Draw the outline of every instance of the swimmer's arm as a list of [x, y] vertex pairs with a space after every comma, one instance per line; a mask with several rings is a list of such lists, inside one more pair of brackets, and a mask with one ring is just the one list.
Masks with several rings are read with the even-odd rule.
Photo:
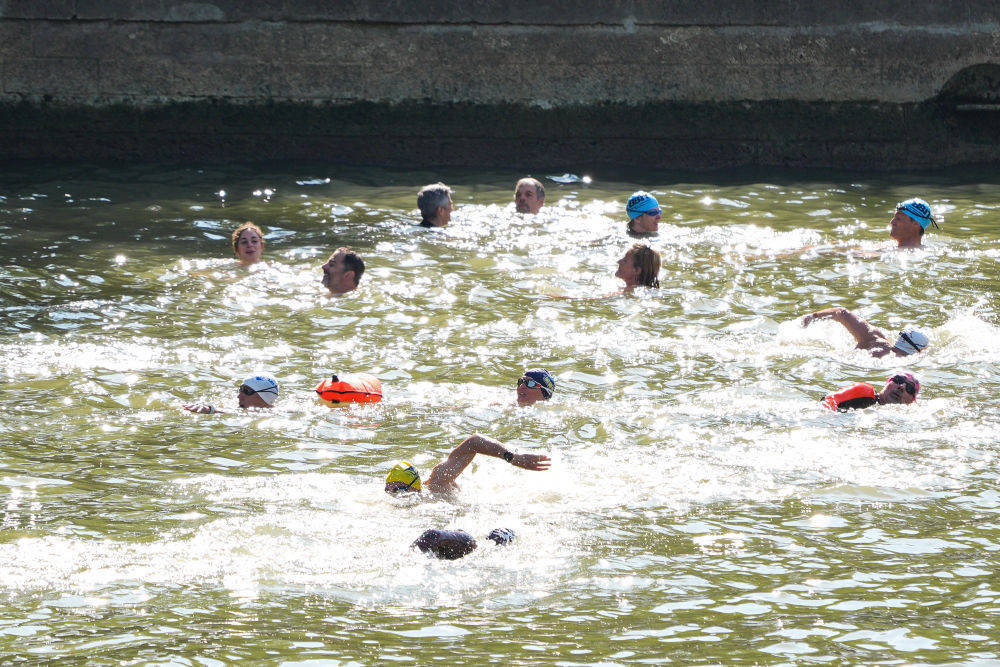
[[831, 319], [844, 326], [855, 339], [859, 349], [868, 349], [885, 343], [887, 339], [882, 331], [874, 327], [868, 322], [847, 309], [842, 307], [835, 307], [817, 311], [805, 316], [802, 321], [802, 326], [806, 327], [812, 322], [819, 319]]
[[455, 488], [455, 481], [478, 453], [496, 458], [507, 459], [506, 455], [511, 455], [510, 464], [529, 470], [547, 470], [551, 461], [547, 455], [519, 453], [513, 454], [500, 442], [479, 434], [475, 434], [469, 437], [451, 452], [447, 459], [433, 469], [425, 485], [430, 491], [437, 492], [449, 491]]

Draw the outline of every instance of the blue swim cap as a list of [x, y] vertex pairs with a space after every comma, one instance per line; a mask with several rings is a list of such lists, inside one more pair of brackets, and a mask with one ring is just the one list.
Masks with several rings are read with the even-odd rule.
[[896, 211], [901, 211], [909, 217], [920, 224], [924, 230], [933, 222], [933, 216], [929, 204], [921, 198], [912, 198], [897, 204]]
[[525, 371], [524, 376], [536, 380], [541, 386], [542, 392], [546, 399], [550, 399], [555, 390], [555, 380], [553, 375], [546, 370], [542, 369], [533, 369]]
[[660, 208], [657, 199], [647, 192], [643, 191], [639, 191], [634, 193], [628, 200], [626, 208], [626, 212], [630, 221], [650, 210]]

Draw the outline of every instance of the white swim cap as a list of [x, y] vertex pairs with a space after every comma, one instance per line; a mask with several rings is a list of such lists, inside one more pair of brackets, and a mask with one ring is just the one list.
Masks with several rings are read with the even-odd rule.
[[250, 376], [243, 380], [241, 387], [247, 387], [260, 396], [263, 401], [269, 405], [273, 405], [279, 394], [279, 388], [277, 380], [274, 377], [264, 374]]
[[924, 350], [929, 342], [927, 336], [918, 331], [910, 329], [901, 331], [893, 346], [908, 355]]

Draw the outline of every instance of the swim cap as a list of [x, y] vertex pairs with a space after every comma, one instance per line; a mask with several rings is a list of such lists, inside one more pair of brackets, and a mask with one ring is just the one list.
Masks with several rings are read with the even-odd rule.
[[514, 540], [515, 536], [514, 532], [510, 529], [504, 528], [496, 528], [491, 531], [487, 537], [489, 539], [495, 542], [499, 546], [504, 546], [509, 544]]
[[929, 343], [928, 337], [916, 330], [901, 330], [893, 346], [909, 355], [923, 350]]
[[532, 369], [524, 372], [524, 376], [535, 380], [540, 383], [542, 392], [546, 399], [550, 399], [555, 390], [555, 379], [547, 370], [541, 369]]
[[918, 198], [912, 198], [897, 204], [896, 211], [901, 211], [909, 217], [920, 224], [924, 230], [934, 221], [932, 212], [928, 203], [922, 199]]
[[410, 546], [418, 548], [423, 553], [430, 553], [439, 558], [453, 560], [463, 557], [477, 548], [477, 543], [471, 535], [462, 530], [450, 530], [428, 529]]
[[655, 197], [648, 193], [643, 191], [637, 191], [628, 200], [626, 208], [626, 212], [630, 221], [650, 210], [659, 208], [659, 204]]
[[401, 482], [411, 489], [417, 491], [421, 491], [421, 484], [420, 477], [413, 465], [408, 462], [403, 462], [395, 465], [388, 474], [385, 481], [387, 485], [391, 482]]
[[279, 394], [279, 388], [278, 383], [275, 378], [269, 375], [263, 374], [248, 377], [244, 379], [241, 386], [244, 385], [255, 391], [269, 406], [273, 405]]

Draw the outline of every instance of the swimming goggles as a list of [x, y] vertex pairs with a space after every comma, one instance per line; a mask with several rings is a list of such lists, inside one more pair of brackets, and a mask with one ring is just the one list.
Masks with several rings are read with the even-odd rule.
[[522, 377], [517, 381], [517, 386], [521, 386], [523, 384], [530, 388], [546, 388], [541, 383], [533, 379]]
[[260, 392], [261, 393], [266, 392], [277, 393], [275, 387], [270, 387], [264, 388], [260, 390], [255, 390], [245, 384], [240, 386], [239, 390], [243, 395], [251, 396]]
[[890, 377], [890, 381], [896, 384], [903, 386], [910, 395], [916, 397], [916, 388], [915, 384], [904, 376], [899, 374]]
[[899, 336], [907, 343], [914, 348], [915, 352], [920, 352], [923, 348], [915, 343], [905, 332], [900, 331]]

